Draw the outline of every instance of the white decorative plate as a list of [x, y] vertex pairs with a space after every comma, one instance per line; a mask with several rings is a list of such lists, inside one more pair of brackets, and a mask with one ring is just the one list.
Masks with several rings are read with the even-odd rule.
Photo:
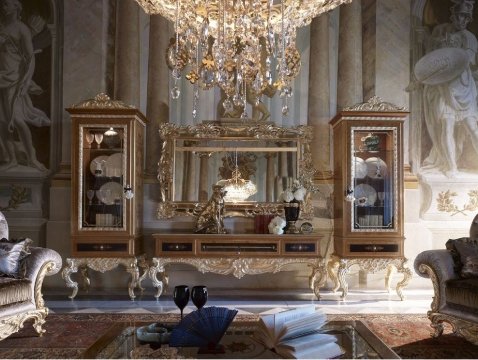
[[98, 197], [101, 202], [107, 205], [112, 205], [116, 202], [114, 201], [122, 199], [123, 189], [122, 185], [116, 182], [108, 182], [101, 186], [101, 187], [97, 194]]
[[376, 179], [380, 179], [386, 177], [388, 173], [388, 169], [386, 164], [381, 158], [377, 157], [371, 157], [365, 160], [365, 161], [367, 168], [367, 175], [371, 178]]
[[106, 176], [106, 164], [109, 157], [104, 155], [102, 155], [93, 159], [90, 163], [90, 170], [93, 175], [95, 175], [95, 171], [97, 170], [101, 170], [101, 174], [98, 176]]
[[355, 202], [356, 202], [358, 206], [373, 206], [376, 201], [377, 197], [377, 193], [373, 187], [367, 184], [360, 184], [355, 187], [354, 192]]
[[110, 176], [120, 177], [123, 173], [123, 154], [121, 153], [116, 153], [110, 156], [109, 156], [106, 162], [106, 176], [112, 177]]
[[353, 165], [355, 170], [354, 177], [355, 175], [355, 178], [361, 179], [365, 177], [367, 174], [367, 166], [365, 162], [362, 158], [358, 157], [353, 157], [354, 161]]

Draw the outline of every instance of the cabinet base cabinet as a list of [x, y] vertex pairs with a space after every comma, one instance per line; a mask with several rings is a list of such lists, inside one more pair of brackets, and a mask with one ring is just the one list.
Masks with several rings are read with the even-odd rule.
[[84, 236], [75, 237], [72, 237], [72, 256], [80, 258], [96, 257], [105, 258], [114, 257], [112, 258], [133, 257], [137, 254], [141, 254], [142, 252], [141, 248], [142, 236], [135, 238], [120, 236], [109, 237], [103, 236], [90, 237]]
[[[72, 281], [71, 274], [76, 273], [80, 270], [82, 276], [83, 288], [88, 289], [90, 285], [90, 280], [88, 274], [88, 269], [90, 269], [103, 273], [114, 269], [121, 265], [125, 268], [125, 271], [131, 275], [131, 279], [128, 285], [128, 292], [132, 301], [135, 298], [134, 289], [139, 288], [143, 293], [144, 289], [141, 284], [142, 282], [148, 274], [148, 265], [144, 256], [132, 257], [123, 257], [117, 258], [109, 257], [105, 258], [99, 257], [94, 257], [66, 258], [66, 264], [62, 271], [62, 277], [65, 281], [68, 288], [73, 288], [72, 293], [69, 297], [70, 299], [74, 299], [78, 292], [78, 282]], [[140, 276], [140, 267], [142, 269], [142, 273]]]
[[392, 274], [396, 271], [403, 275], [403, 279], [396, 284], [396, 291], [401, 300], [405, 300], [402, 289], [407, 286], [412, 276], [412, 272], [407, 264], [407, 259], [403, 257], [394, 258], [366, 257], [345, 257], [334, 255], [332, 255], [327, 265], [327, 274], [334, 283], [334, 287], [333, 291], [335, 292], [341, 288], [342, 290], [342, 298], [344, 301], [348, 293], [348, 285], [346, 277], [351, 267], [357, 266], [362, 270], [370, 273], [374, 273], [386, 270], [385, 281], [385, 286], [388, 292], [391, 292], [391, 280]]
[[390, 238], [370, 239], [373, 237], [365, 238], [352, 239], [349, 237], [346, 238], [338, 236], [334, 236], [334, 243], [335, 255], [343, 257], [377, 257], [381, 258], [394, 257], [398, 258], [403, 257], [404, 251], [403, 246], [404, 242], [404, 238]]

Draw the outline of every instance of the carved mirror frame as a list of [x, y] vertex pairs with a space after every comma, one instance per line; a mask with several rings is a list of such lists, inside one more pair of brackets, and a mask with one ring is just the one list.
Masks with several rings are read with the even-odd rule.
[[[158, 170], [158, 178], [160, 185], [161, 198], [157, 210], [157, 219], [168, 219], [178, 216], [197, 216], [208, 202], [173, 201], [173, 191], [175, 159], [174, 148], [175, 141], [182, 139], [230, 141], [243, 139], [277, 141], [294, 141], [298, 144], [297, 161], [297, 179], [308, 191], [301, 208], [301, 219], [311, 219], [313, 215], [313, 208], [311, 203], [310, 194], [318, 190], [312, 181], [316, 172], [313, 166], [310, 145], [313, 138], [312, 126], [299, 126], [291, 128], [279, 127], [271, 124], [235, 125], [224, 125], [213, 122], [205, 122], [198, 125], [180, 126], [170, 123], [162, 124], [159, 129], [159, 134], [162, 142], [161, 153]], [[225, 212], [226, 217], [236, 216], [249, 217], [262, 214], [280, 215], [283, 211], [283, 202], [264, 202], [246, 201], [238, 203], [226, 203]]]

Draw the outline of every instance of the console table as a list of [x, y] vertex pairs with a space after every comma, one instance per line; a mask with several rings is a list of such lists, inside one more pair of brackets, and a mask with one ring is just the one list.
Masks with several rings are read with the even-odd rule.
[[155, 241], [155, 256], [149, 269], [149, 274], [153, 284], [157, 289], [156, 298], [160, 297], [163, 291], [163, 287], [168, 284], [168, 276], [166, 272], [166, 266], [170, 264], [179, 263], [191, 265], [197, 268], [202, 273], [210, 272], [225, 275], [231, 274], [239, 279], [246, 275], [280, 272], [286, 265], [301, 263], [309, 265], [311, 269], [311, 274], [309, 278], [309, 285], [319, 299], [319, 290], [325, 283], [327, 273], [324, 259], [320, 251], [321, 235], [317, 234], [304, 235], [300, 234], [285, 234], [281, 235], [267, 234], [152, 234]]

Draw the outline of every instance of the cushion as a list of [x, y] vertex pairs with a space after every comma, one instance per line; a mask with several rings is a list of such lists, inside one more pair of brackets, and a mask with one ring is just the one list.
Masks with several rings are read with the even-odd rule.
[[478, 239], [478, 215], [476, 215], [473, 220], [470, 227], [469, 233], [469, 237], [472, 239]]
[[0, 277], [0, 306], [4, 306], [27, 301], [31, 301], [32, 299], [31, 281], [24, 279], [19, 279], [3, 277]]
[[8, 225], [6, 220], [3, 214], [0, 211], [0, 238], [8, 238], [9, 234], [8, 229]]
[[6, 276], [18, 277], [21, 276], [20, 271], [20, 263], [29, 253], [29, 247], [31, 243], [31, 239], [9, 240], [4, 238], [0, 240], [0, 274]]
[[463, 265], [461, 272], [461, 276], [465, 278], [476, 277], [478, 278], [478, 256], [468, 256], [465, 258], [465, 262]]
[[445, 292], [446, 300], [447, 305], [455, 309], [467, 312], [478, 314], [478, 278], [470, 278], [468, 279], [458, 279], [450, 280], [446, 282]]
[[[462, 272], [464, 264], [466, 264], [469, 257], [478, 257], [478, 239], [464, 238], [460, 238], [458, 239], [452, 239], [448, 240], [446, 244], [446, 248], [450, 251], [454, 261], [455, 272], [462, 276], [463, 276]], [[468, 270], [464, 271], [468, 273]]]

